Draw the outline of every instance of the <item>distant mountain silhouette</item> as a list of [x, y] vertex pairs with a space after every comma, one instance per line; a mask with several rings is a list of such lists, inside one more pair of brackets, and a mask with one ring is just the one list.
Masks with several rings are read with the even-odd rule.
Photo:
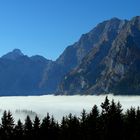
[[13, 51], [6, 54], [7, 55], [2, 56], [2, 58], [11, 60], [15, 60], [20, 57], [24, 55], [19, 49], [14, 49]]
[[41, 78], [42, 80], [44, 69], [53, 61], [48, 60], [41, 56], [35, 56], [29, 57], [23, 54], [19, 49], [16, 49], [11, 52], [8, 53], [0, 58], [0, 95], [33, 95], [46, 93], [44, 89], [40, 87]]

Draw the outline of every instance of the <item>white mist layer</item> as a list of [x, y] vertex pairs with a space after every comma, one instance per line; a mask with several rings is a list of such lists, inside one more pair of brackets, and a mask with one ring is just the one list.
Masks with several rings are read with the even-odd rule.
[[[0, 97], [0, 118], [4, 110], [9, 110], [12, 112], [16, 122], [19, 118], [23, 121], [25, 119], [26, 115], [30, 115], [32, 119], [33, 119], [36, 114], [41, 118], [43, 118], [47, 113], [48, 112], [55, 117], [55, 119], [60, 121], [62, 117], [67, 115], [70, 113], [72, 113], [74, 115], [80, 116], [81, 111], [84, 109], [88, 112], [90, 111], [95, 104], [99, 107], [104, 100], [106, 96], [107, 95], [95, 96], [58, 96], [48, 95], [44, 96], [25, 96], [27, 97], [22, 96], [16, 97], [17, 96], [9, 97]], [[118, 96], [108, 95], [108, 97], [110, 100], [114, 99], [115, 101], [116, 102], [120, 101], [121, 104], [124, 111], [132, 106], [135, 107], [136, 107], [140, 106], [140, 96]]]

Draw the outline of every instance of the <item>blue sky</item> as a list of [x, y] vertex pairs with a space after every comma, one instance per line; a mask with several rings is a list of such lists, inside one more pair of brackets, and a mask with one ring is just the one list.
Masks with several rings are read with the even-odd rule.
[[0, 56], [14, 49], [14, 48], [18, 48], [22, 50], [26, 54], [30, 56], [32, 55], [39, 54], [45, 56], [46, 58], [55, 60], [64, 50], [67, 46], [72, 44], [78, 40], [82, 34], [87, 32], [93, 28], [100, 22], [104, 20], [109, 19], [113, 17], [117, 17], [123, 19], [129, 19], [136, 15], [140, 15], [140, 0], [0, 0]]

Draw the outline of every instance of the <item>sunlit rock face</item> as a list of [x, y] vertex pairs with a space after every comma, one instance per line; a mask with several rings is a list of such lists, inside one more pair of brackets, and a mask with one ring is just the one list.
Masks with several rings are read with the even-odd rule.
[[[110, 20], [109, 21], [105, 21], [99, 24], [93, 29], [89, 32], [85, 34], [83, 34], [79, 40], [80, 41], [78, 41], [72, 45], [67, 47], [65, 50], [55, 62], [50, 69], [46, 71], [46, 75], [43, 77], [46, 77], [43, 83], [46, 87], [46, 84], [48, 88], [50, 88], [53, 92], [55, 88], [55, 92], [60, 86], [59, 86], [61, 81], [62, 81], [66, 74], [70, 72], [74, 69], [78, 67], [82, 62], [83, 64], [83, 59], [91, 52], [93, 48], [97, 51], [99, 51], [98, 50], [97, 46], [104, 43], [108, 40], [110, 44], [113, 41], [119, 31], [126, 22], [127, 21], [122, 21], [116, 18], [114, 18]], [[105, 52], [109, 49], [107, 48], [106, 50], [102, 50]], [[102, 55], [104, 55], [103, 53], [102, 51]], [[83, 81], [82, 84], [83, 86]], [[91, 55], [93, 55], [92, 53]]]
[[112, 92], [115, 94], [140, 94], [140, 24], [140, 17], [135, 17], [129, 21], [121, 20], [114, 19], [107, 21], [103, 29], [104, 33], [100, 37], [100, 41], [92, 49], [82, 60], [80, 65], [75, 69], [67, 74], [60, 84], [60, 92], [67, 94], [74, 94], [78, 93], [87, 94], [99, 94]]

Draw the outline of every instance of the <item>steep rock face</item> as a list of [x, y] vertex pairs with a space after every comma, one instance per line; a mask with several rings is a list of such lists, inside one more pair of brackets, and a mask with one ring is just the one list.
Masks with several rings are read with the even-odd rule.
[[139, 68], [140, 62], [140, 17], [135, 17], [128, 23], [124, 30], [121, 31], [119, 35], [114, 42], [114, 43], [111, 50], [110, 51], [108, 56], [105, 60], [105, 64], [110, 66], [106, 68], [104, 72], [106, 73], [107, 79], [103, 76], [101, 77], [104, 78], [99, 81], [106, 81], [105, 83], [106, 90], [112, 92], [119, 94], [139, 94], [140, 92], [140, 85], [139, 87], [140, 81], [140, 76], [139, 78], [140, 71], [139, 73], [140, 67]]
[[108, 39], [110, 44], [114, 38], [122, 27], [125, 22], [120, 20], [116, 18], [113, 18], [113, 19], [106, 21], [103, 22], [98, 25], [92, 30], [89, 33], [85, 34], [82, 35], [79, 41], [70, 46], [68, 46], [61, 56], [55, 61], [49, 69], [47, 68], [45, 73], [44, 74], [44, 78], [42, 82], [42, 86], [47, 88], [45, 89], [50, 92], [53, 92], [57, 90], [58, 86], [65, 74], [66, 74], [79, 65], [84, 57], [94, 48], [96, 49], [99, 44], [101, 44], [106, 41], [107, 41]]
[[42, 79], [44, 71], [44, 69], [52, 62], [40, 56], [34, 56], [30, 58], [30, 57], [24, 55], [21, 51], [16, 49], [16, 50], [13, 51], [5, 55], [1, 58], [0, 59], [0, 95], [29, 95], [42, 94], [47, 92], [41, 87], [40, 83]]
[[140, 93], [140, 76], [139, 78], [140, 73], [139, 70], [140, 62], [140, 17], [134, 17], [132, 20], [128, 21], [121, 21], [118, 27], [119, 28], [114, 28], [113, 33], [114, 31], [114, 37], [111, 33], [110, 35], [109, 29], [111, 32], [112, 26], [113, 25], [110, 21], [110, 28], [108, 28], [106, 34], [105, 39], [101, 39], [101, 42], [94, 47], [91, 51], [91, 52], [86, 55], [79, 66], [68, 74], [65, 77], [60, 85], [60, 90], [61, 90], [63, 94], [74, 94], [78, 93], [87, 94], [99, 94], [111, 92], [118, 94], [132, 94], [132, 93], [136, 94]]

